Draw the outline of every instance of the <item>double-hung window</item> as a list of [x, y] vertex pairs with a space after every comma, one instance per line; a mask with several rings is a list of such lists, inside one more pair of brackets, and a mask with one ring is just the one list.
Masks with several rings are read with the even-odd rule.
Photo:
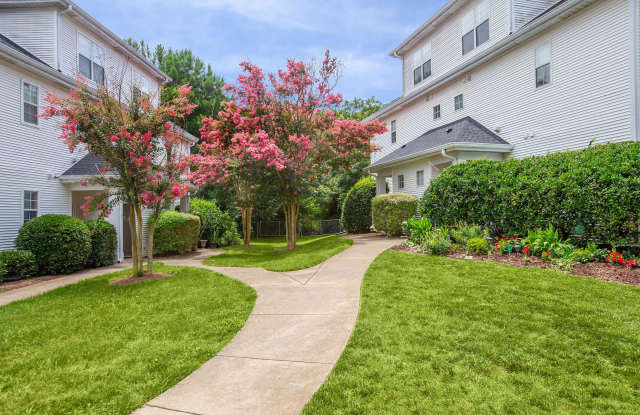
[[38, 216], [38, 191], [29, 191], [25, 190], [23, 193], [23, 224]]
[[391, 143], [396, 143], [397, 139], [396, 122], [396, 120], [392, 120], [390, 124], [391, 138]]
[[399, 175], [398, 178], [398, 189], [404, 189], [405, 185], [404, 180], [404, 175]]
[[413, 58], [413, 64], [414, 86], [431, 76], [432, 71], [431, 54], [431, 42], [427, 42], [422, 48], [414, 53]]
[[32, 84], [24, 81], [22, 81], [22, 121], [29, 124], [38, 125], [39, 97], [39, 90], [38, 86]]
[[134, 71], [133, 88], [133, 93], [135, 98], [139, 98], [143, 95], [148, 95], [150, 92], [150, 82], [148, 78], [138, 71]]
[[105, 69], [105, 52], [103, 48], [82, 34], [78, 34], [78, 66], [80, 74], [87, 79], [95, 81], [97, 84], [104, 85]]
[[433, 109], [433, 119], [436, 120], [440, 119], [441, 117], [441, 107], [439, 103], [438, 105], [434, 106]]
[[551, 81], [551, 44], [547, 43], [537, 48], [535, 52], [535, 64], [536, 88], [549, 84]]
[[417, 186], [424, 186], [424, 170], [420, 170], [416, 172], [416, 182]]
[[488, 1], [484, 0], [473, 9], [463, 16], [462, 23], [462, 31], [463, 35], [462, 40], [462, 51], [463, 55], [469, 52], [475, 48], [483, 44], [489, 40], [489, 10]]
[[455, 95], [454, 102], [455, 111], [461, 110], [464, 108], [463, 95], [461, 94], [456, 96]]

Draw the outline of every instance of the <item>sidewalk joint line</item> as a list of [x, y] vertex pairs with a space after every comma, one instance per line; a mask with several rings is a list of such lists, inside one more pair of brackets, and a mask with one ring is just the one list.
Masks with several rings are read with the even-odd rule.
[[215, 357], [221, 357], [241, 359], [252, 360], [270, 361], [283, 362], [300, 363], [311, 364], [332, 365], [332, 362], [317, 362], [313, 361], [295, 360], [281, 359], [269, 358], [265, 358], [245, 356], [235, 356], [229, 355], [219, 354]]
[[185, 411], [174, 409], [156, 405], [148, 404], [148, 403], [143, 406], [145, 406], [152, 407], [160, 409], [162, 409], [174, 412], [186, 414], [191, 415], [204, 415], [204, 414], [192, 412]]

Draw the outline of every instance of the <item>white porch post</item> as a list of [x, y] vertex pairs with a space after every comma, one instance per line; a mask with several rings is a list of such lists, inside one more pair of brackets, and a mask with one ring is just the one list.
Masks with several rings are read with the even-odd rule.
[[381, 195], [386, 193], [386, 179], [383, 175], [379, 173], [376, 177], [376, 193], [377, 195]]
[[105, 219], [110, 223], [116, 228], [117, 240], [116, 261], [122, 262], [124, 258], [123, 245], [123, 226], [128, 226], [128, 222], [123, 221], [123, 211], [122, 204], [121, 202], [114, 206], [110, 215]]

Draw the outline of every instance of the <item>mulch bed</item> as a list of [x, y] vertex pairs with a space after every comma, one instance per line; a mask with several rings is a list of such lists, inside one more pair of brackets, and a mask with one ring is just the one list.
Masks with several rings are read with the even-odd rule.
[[[570, 272], [572, 274], [610, 282], [640, 286], [640, 268], [628, 268], [621, 266], [598, 262], [588, 262], [590, 263], [577, 264], [573, 266]], [[473, 260], [502, 263], [514, 266], [527, 267], [532, 267], [546, 269], [553, 269], [553, 264], [547, 261], [543, 261], [541, 258], [530, 256], [525, 260], [525, 255], [521, 254], [513, 253], [509, 255], [491, 255], [490, 258], [487, 254], [481, 255], [476, 254], [468, 255], [465, 250], [459, 250], [448, 256], [449, 258]], [[391, 249], [406, 252], [412, 252], [408, 247], [400, 246], [396, 246]]]
[[4, 292], [21, 288], [47, 281], [65, 277], [69, 275], [48, 275], [46, 276], [42, 276], [25, 279], [15, 281], [11, 281], [5, 282], [0, 283], [0, 292]]
[[141, 277], [134, 277], [132, 276], [111, 281], [110, 281], [109, 285], [116, 286], [132, 284], [144, 281], [155, 280], [167, 278], [172, 276], [172, 274], [166, 274], [155, 273], [151, 274], [145, 274]]

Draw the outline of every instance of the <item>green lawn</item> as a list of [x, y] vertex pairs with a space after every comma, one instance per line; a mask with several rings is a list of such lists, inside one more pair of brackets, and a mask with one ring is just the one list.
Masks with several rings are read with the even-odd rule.
[[347, 347], [327, 381], [309, 402], [302, 414], [540, 414], [640, 414], [640, 289], [538, 269], [424, 256], [388, 251], [377, 258], [365, 275], [361, 307], [356, 327]]
[[127, 275], [131, 271], [123, 271], [91, 279], [0, 308], [0, 414], [85, 414], [100, 415], [127, 414], [175, 384], [216, 354], [244, 324], [255, 303], [256, 292], [248, 286], [208, 270], [184, 267], [167, 267], [157, 264], [157, 272], [174, 273], [170, 278], [121, 286], [109, 286], [107, 281]]
[[341, 252], [353, 244], [353, 240], [337, 235], [302, 237], [298, 239], [298, 247], [292, 251], [285, 251], [286, 245], [286, 238], [279, 237], [254, 239], [251, 243], [252, 248], [245, 248], [241, 246], [226, 247], [224, 254], [211, 257], [204, 261], [204, 265], [235, 267], [254, 267], [279, 272], [298, 270], [312, 267]]

